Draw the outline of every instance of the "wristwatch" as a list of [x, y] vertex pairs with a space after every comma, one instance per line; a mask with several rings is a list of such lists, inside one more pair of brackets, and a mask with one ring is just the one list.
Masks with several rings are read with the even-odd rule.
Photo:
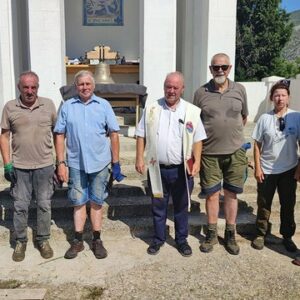
[[61, 160], [63, 161], [56, 161], [56, 166], [59, 166], [61, 164], [65, 164], [66, 167], [67, 165], [67, 164], [65, 160]]

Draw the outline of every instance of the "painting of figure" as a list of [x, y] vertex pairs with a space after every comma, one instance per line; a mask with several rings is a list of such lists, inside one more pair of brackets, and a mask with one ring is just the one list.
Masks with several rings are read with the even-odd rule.
[[123, 26], [123, 0], [83, 0], [83, 17], [84, 15], [83, 25], [90, 26], [108, 25], [109, 26]]

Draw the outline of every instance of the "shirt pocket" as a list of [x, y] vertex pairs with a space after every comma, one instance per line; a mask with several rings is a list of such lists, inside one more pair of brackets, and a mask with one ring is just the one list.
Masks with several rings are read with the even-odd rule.
[[241, 112], [242, 110], [242, 103], [240, 101], [236, 100], [232, 100], [232, 110], [235, 112]]

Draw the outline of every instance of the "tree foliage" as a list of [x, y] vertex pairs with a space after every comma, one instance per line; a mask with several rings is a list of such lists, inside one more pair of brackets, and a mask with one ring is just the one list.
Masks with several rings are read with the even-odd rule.
[[255, 81], [268, 76], [275, 75], [276, 64], [283, 48], [290, 38], [293, 26], [289, 19], [288, 14], [280, 8], [280, 0], [237, 0], [237, 18], [236, 41], [236, 80], [241, 81]]

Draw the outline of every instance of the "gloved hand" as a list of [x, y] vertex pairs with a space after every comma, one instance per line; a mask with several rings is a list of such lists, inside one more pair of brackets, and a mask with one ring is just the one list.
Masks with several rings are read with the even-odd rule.
[[16, 182], [16, 179], [14, 171], [14, 168], [12, 163], [8, 163], [4, 165], [4, 175], [5, 179], [13, 184], [17, 183]]
[[126, 176], [121, 173], [121, 169], [120, 164], [119, 162], [114, 162], [116, 163], [112, 163], [112, 176], [113, 180], [116, 180], [118, 182], [122, 181]]
[[251, 149], [251, 143], [249, 142], [245, 143], [240, 147], [242, 148], [246, 151], [249, 149]]

